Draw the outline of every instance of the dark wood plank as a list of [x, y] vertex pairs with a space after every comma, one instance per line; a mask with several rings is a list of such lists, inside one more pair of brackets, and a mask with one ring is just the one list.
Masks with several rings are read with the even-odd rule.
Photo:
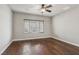
[[1, 55], [79, 55], [79, 47], [74, 46], [70, 44], [64, 42], [51, 38], [47, 38], [43, 39], [38, 39], [32, 40], [20, 41], [14, 42], [5, 50], [7, 51], [3, 51], [5, 52]]

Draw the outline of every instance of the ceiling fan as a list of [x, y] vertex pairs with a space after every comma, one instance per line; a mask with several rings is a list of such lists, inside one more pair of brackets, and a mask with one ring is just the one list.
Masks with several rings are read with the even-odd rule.
[[51, 4], [47, 5], [49, 4], [42, 4], [41, 7], [41, 11], [42, 13], [46, 12], [50, 12], [49, 13], [53, 11], [50, 9], [52, 6]]

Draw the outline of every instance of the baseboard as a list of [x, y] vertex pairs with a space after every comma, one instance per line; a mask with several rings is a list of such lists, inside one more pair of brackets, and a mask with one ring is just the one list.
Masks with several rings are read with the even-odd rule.
[[69, 44], [79, 47], [79, 44], [74, 43], [64, 40], [61, 38], [54, 36], [51, 37], [54, 38], [58, 40], [62, 41]]
[[11, 41], [3, 47], [2, 51], [0, 51], [0, 55], [8, 48], [13, 41]]
[[79, 44], [77, 44], [64, 40], [63, 39], [56, 36], [52, 36], [50, 37], [45, 37], [37, 38], [33, 38], [21, 39], [13, 39], [13, 41], [18, 41], [29, 40], [41, 39], [50, 38], [54, 38], [58, 40], [62, 41], [75, 46], [79, 47]]
[[30, 40], [41, 39], [50, 38], [52, 37], [39, 37], [37, 38], [31, 38], [19, 39], [13, 39], [13, 41], [21, 41], [26, 40]]

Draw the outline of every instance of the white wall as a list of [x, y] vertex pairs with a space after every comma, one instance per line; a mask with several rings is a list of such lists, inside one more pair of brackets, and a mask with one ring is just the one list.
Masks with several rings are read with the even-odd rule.
[[68, 11], [55, 16], [52, 18], [52, 29], [53, 35], [54, 35], [59, 38], [63, 38], [61, 40], [67, 41], [75, 44], [79, 45], [79, 5], [78, 7]]
[[[15, 40], [19, 39], [17, 40], [22, 39], [28, 39], [41, 38], [46, 38], [51, 36], [51, 32], [50, 29], [51, 27], [50, 26], [51, 22], [50, 24], [51, 20], [50, 22], [50, 17], [44, 17], [36, 15], [27, 14], [16, 12], [14, 13], [14, 17], [13, 30], [13, 36], [15, 37], [13, 37]], [[38, 20], [44, 20], [44, 33], [34, 33], [36, 34], [32, 33], [24, 33], [24, 19]]]
[[8, 44], [11, 40], [12, 29], [11, 25], [12, 27], [12, 21], [11, 23], [12, 19], [12, 13], [9, 7], [7, 6], [9, 5], [0, 5], [0, 54], [2, 52], [6, 45], [8, 45]]

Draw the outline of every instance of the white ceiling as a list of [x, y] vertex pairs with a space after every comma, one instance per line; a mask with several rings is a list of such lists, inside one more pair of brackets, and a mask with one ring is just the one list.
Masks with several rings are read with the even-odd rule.
[[[41, 8], [41, 4], [11, 4], [8, 6], [10, 6], [12, 10], [16, 12], [20, 12], [32, 14], [38, 15], [42, 15], [40, 8]], [[44, 16], [51, 16], [64, 12], [70, 10], [68, 9], [72, 9], [76, 7], [78, 5], [73, 4], [69, 5], [71, 4], [54, 4], [56, 5], [52, 4], [54, 6], [51, 8], [52, 12], [50, 13], [46, 12], [45, 11]]]

